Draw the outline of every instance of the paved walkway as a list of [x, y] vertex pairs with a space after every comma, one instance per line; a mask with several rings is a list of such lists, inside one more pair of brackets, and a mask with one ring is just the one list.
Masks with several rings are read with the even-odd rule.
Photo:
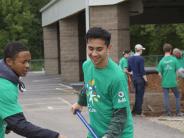
[[[26, 84], [27, 92], [20, 94], [20, 101], [23, 107], [25, 115], [26, 115], [27, 119], [35, 124], [58, 131], [63, 133], [70, 138], [85, 138], [87, 133], [86, 129], [79, 119], [70, 112], [70, 103], [74, 103], [77, 99], [76, 91], [71, 88], [71, 87], [66, 85], [61, 82], [60, 76], [54, 75], [44, 75], [44, 73], [29, 73], [27, 77], [23, 79]], [[168, 138], [184, 138], [184, 133], [176, 129], [170, 127], [161, 122], [160, 124], [161, 120], [157, 120], [160, 118], [148, 118], [134, 117], [135, 138], [163, 138], [161, 137]], [[8, 135], [7, 134], [6, 138], [23, 138], [13, 133], [12, 133]], [[88, 119], [88, 114], [86, 108], [82, 114]], [[172, 122], [174, 121], [169, 121]]]

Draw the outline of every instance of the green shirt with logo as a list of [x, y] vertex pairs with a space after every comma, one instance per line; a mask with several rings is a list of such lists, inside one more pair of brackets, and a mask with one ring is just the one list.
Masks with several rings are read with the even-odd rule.
[[162, 76], [162, 87], [165, 88], [170, 88], [177, 87], [176, 73], [177, 71], [180, 67], [179, 63], [175, 57], [171, 56], [164, 56], [159, 63], [157, 68], [158, 72], [160, 72]]
[[[126, 108], [126, 109], [128, 113], [128, 117], [123, 131], [120, 137], [121, 138], [133, 138], [133, 125], [132, 116], [130, 110], [128, 91], [127, 86], [127, 82], [124, 75], [123, 75], [122, 71], [118, 65], [110, 59], [108, 61], [108, 65], [104, 68], [95, 68], [93, 62], [92, 64], [91, 60], [87, 60], [83, 65], [84, 78], [86, 91], [87, 99], [87, 103], [90, 119], [90, 124], [99, 137], [103, 136], [107, 130], [111, 120], [113, 116], [112, 114], [114, 109]], [[89, 133], [88, 138], [93, 138], [92, 137]]]
[[18, 102], [18, 93], [19, 93], [17, 85], [16, 85], [9, 81], [3, 78], [0, 78], [0, 138], [4, 138], [5, 131], [6, 125], [6, 123], [4, 121], [5, 118], [12, 115], [22, 112], [22, 109], [19, 103]]

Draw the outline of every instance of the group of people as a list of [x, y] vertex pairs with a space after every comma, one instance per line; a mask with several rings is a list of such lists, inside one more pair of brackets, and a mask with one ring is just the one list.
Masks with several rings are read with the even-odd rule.
[[[163, 100], [165, 113], [163, 113], [167, 116], [172, 116], [172, 115], [169, 103], [169, 91], [173, 91], [176, 101], [176, 116], [183, 116], [183, 113], [181, 113], [180, 106], [180, 97], [181, 99], [180, 93], [178, 89], [178, 85], [177, 83], [178, 77], [182, 78], [183, 80], [184, 76], [184, 54], [180, 49], [176, 48], [175, 47], [172, 51], [172, 45], [166, 42], [163, 46], [164, 57], [162, 58], [156, 68], [161, 79], [161, 86], [163, 90]], [[126, 49], [123, 53], [123, 57], [120, 59], [119, 64], [123, 72], [127, 74], [129, 86], [129, 91], [130, 89], [131, 81], [129, 80], [132, 80], [135, 90], [135, 103], [133, 107], [132, 114], [135, 115], [143, 115], [142, 112], [142, 106], [144, 97], [145, 85], [146, 87], [148, 81], [146, 75], [146, 73], [144, 67], [144, 59], [141, 55], [143, 50], [145, 50], [145, 49], [141, 44], [137, 44], [136, 46], [135, 44], [135, 54], [132, 56], [130, 56], [130, 51]]]
[[[143, 99], [146, 83], [148, 82], [144, 68], [144, 59], [141, 55], [145, 49], [142, 45], [138, 44], [135, 47], [135, 54], [129, 58], [129, 51], [124, 51], [124, 57], [120, 61], [120, 65], [123, 69], [123, 70], [109, 57], [109, 53], [112, 47], [111, 42], [111, 34], [105, 29], [98, 27], [94, 27], [89, 29], [86, 35], [86, 46], [89, 59], [84, 62], [82, 67], [84, 75], [84, 86], [79, 95], [78, 101], [72, 105], [71, 110], [75, 114], [76, 110], [82, 111], [83, 106], [87, 106], [89, 112], [90, 124], [96, 134], [100, 138], [133, 138], [134, 136], [133, 123], [132, 114], [142, 115], [142, 110]], [[6, 132], [12, 131], [22, 136], [29, 138], [64, 138], [66, 137], [55, 131], [39, 127], [27, 121], [26, 118], [18, 101], [18, 95], [24, 86], [18, 77], [25, 76], [29, 68], [29, 62], [31, 59], [31, 55], [28, 49], [18, 42], [14, 42], [7, 45], [4, 51], [4, 58], [0, 62], [0, 137], [4, 138]], [[162, 78], [166, 111], [169, 113], [170, 111], [167, 98], [168, 94], [168, 85], [165, 81], [165, 75], [173, 69], [173, 80], [177, 80], [174, 71], [180, 68], [176, 62], [176, 58], [165, 53], [165, 56], [159, 64], [158, 69]], [[135, 89], [136, 98], [135, 99], [135, 104], [131, 114], [128, 89], [128, 78], [127, 74], [131, 75]], [[176, 88], [176, 81], [171, 87], [179, 101], [179, 91]], [[169, 43], [164, 46], [164, 51], [169, 54], [171, 49]], [[177, 113], [180, 113], [179, 102], [177, 102]], [[89, 132], [87, 138], [94, 138]], [[170, 61], [173, 61], [171, 65], [170, 66]]]
[[[109, 57], [109, 53], [112, 47], [110, 43], [111, 39], [111, 35], [108, 31], [98, 27], [95, 27], [88, 30], [86, 37], [87, 52], [89, 57], [83, 64], [84, 82], [84, 87], [80, 93], [78, 102], [72, 105], [71, 109], [74, 114], [76, 110], [82, 110], [83, 105], [88, 107], [90, 119], [90, 124], [96, 134], [100, 138], [133, 138], [133, 122], [130, 107], [128, 92], [127, 81], [125, 75], [116, 63]], [[6, 133], [12, 131], [22, 136], [29, 138], [64, 138], [66, 137], [55, 131], [39, 127], [29, 122], [24, 115], [23, 111], [18, 101], [18, 96], [24, 85], [19, 79], [21, 76], [25, 76], [28, 71], [29, 67], [29, 62], [31, 59], [31, 55], [28, 49], [18, 42], [14, 42], [7, 45], [4, 51], [4, 58], [0, 62], [0, 138], [4, 138]], [[89, 138], [93, 138], [93, 136], [89, 133], [87, 137]]]
[[157, 67], [157, 71], [158, 71], [162, 81], [161, 85], [163, 89], [163, 99], [164, 103], [165, 115], [169, 116], [173, 116], [172, 115], [169, 103], [169, 91], [172, 91], [174, 94], [176, 101], [176, 116], [183, 116], [183, 113], [181, 113], [180, 104], [180, 97], [181, 99], [180, 93], [178, 89], [177, 83], [178, 77], [182, 77], [182, 76], [184, 72], [184, 58], [182, 55], [182, 51], [176, 48], [172, 50], [172, 45], [168, 43], [165, 43], [163, 46], [164, 56], [160, 61]]

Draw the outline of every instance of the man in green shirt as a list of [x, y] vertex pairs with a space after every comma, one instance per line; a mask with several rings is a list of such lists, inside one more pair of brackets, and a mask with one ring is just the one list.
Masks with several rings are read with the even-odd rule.
[[120, 68], [121, 68], [123, 73], [125, 73], [126, 78], [128, 82], [128, 88], [129, 92], [133, 91], [131, 89], [131, 83], [132, 85], [131, 78], [130, 74], [131, 76], [131, 74], [128, 70], [128, 58], [130, 55], [130, 50], [124, 50], [123, 53], [123, 57], [120, 59], [119, 64]]
[[175, 56], [179, 63], [180, 69], [178, 71], [178, 87], [180, 88], [181, 96], [181, 100], [184, 100], [184, 88], [182, 86], [184, 82], [184, 54], [180, 49], [176, 48], [174, 48], [173, 51], [173, 55]]
[[178, 73], [179, 77], [184, 78], [184, 56], [181, 50], [177, 48], [174, 48], [173, 51], [173, 55], [175, 56], [179, 63], [180, 68]]
[[18, 42], [12, 42], [14, 43], [10, 43], [5, 47], [4, 54], [4, 58], [0, 60], [0, 138], [4, 138], [5, 136], [5, 132], [9, 132], [12, 131], [18, 134], [19, 135], [29, 138], [65, 138], [62, 136], [57, 132], [39, 127], [27, 121], [23, 113], [22, 108], [18, 101], [19, 90], [22, 91], [24, 90], [24, 84], [19, 79], [20, 76], [25, 76], [28, 71], [29, 67], [29, 62], [31, 59], [31, 55], [28, 49]]
[[129, 50], [125, 50], [124, 52], [123, 50], [123, 57], [120, 59], [119, 64], [120, 68], [121, 66], [122, 71], [126, 73], [127, 75], [129, 73], [127, 67], [128, 69], [128, 60], [127, 60], [130, 54], [130, 51]]
[[[87, 47], [88, 55], [90, 59], [86, 60], [83, 64], [84, 82], [84, 87], [79, 96], [78, 102], [72, 105], [72, 110], [74, 114], [76, 110], [81, 110], [83, 106], [87, 106], [88, 108], [90, 120], [90, 124], [96, 133], [99, 138], [133, 138], [133, 124], [132, 117], [130, 109], [129, 100], [128, 94], [127, 83], [126, 79], [119, 66], [113, 61], [109, 58], [109, 54], [111, 47], [110, 43], [111, 35], [109, 32], [101, 28], [96, 27], [89, 29], [86, 35]], [[88, 138], [92, 138], [92, 135], [88, 134]]]
[[165, 114], [168, 116], [172, 116], [169, 103], [169, 90], [171, 89], [173, 92], [175, 96], [176, 100], [176, 114], [177, 116], [181, 116], [182, 115], [180, 111], [180, 94], [177, 87], [177, 71], [178, 71], [180, 67], [178, 62], [176, 58], [175, 57], [171, 55], [172, 49], [172, 45], [167, 43], [163, 45], [163, 50], [165, 55], [164, 56], [159, 63], [157, 69], [162, 80], [161, 84], [163, 89], [164, 97], [164, 102]]

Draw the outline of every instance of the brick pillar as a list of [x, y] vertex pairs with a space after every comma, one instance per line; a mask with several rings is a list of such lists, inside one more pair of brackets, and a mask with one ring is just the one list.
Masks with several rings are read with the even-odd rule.
[[57, 28], [57, 24], [52, 24], [54, 25], [48, 25], [50, 26], [43, 27], [43, 31], [44, 47], [44, 67], [47, 74], [58, 74], [58, 45]]
[[122, 56], [122, 51], [127, 48], [130, 48], [129, 26], [129, 3], [123, 2], [125, 3], [117, 4], [119, 5], [102, 6], [90, 7], [90, 27], [92, 27], [96, 26], [104, 28], [111, 32], [112, 38], [111, 43], [112, 45], [111, 56], [117, 63]]
[[76, 82], [80, 80], [79, 75], [79, 48], [78, 27], [78, 18], [77, 16], [73, 16], [71, 17], [70, 17], [60, 20], [59, 24], [60, 28], [60, 46], [61, 64], [61, 74], [64, 81], [69, 82]]

